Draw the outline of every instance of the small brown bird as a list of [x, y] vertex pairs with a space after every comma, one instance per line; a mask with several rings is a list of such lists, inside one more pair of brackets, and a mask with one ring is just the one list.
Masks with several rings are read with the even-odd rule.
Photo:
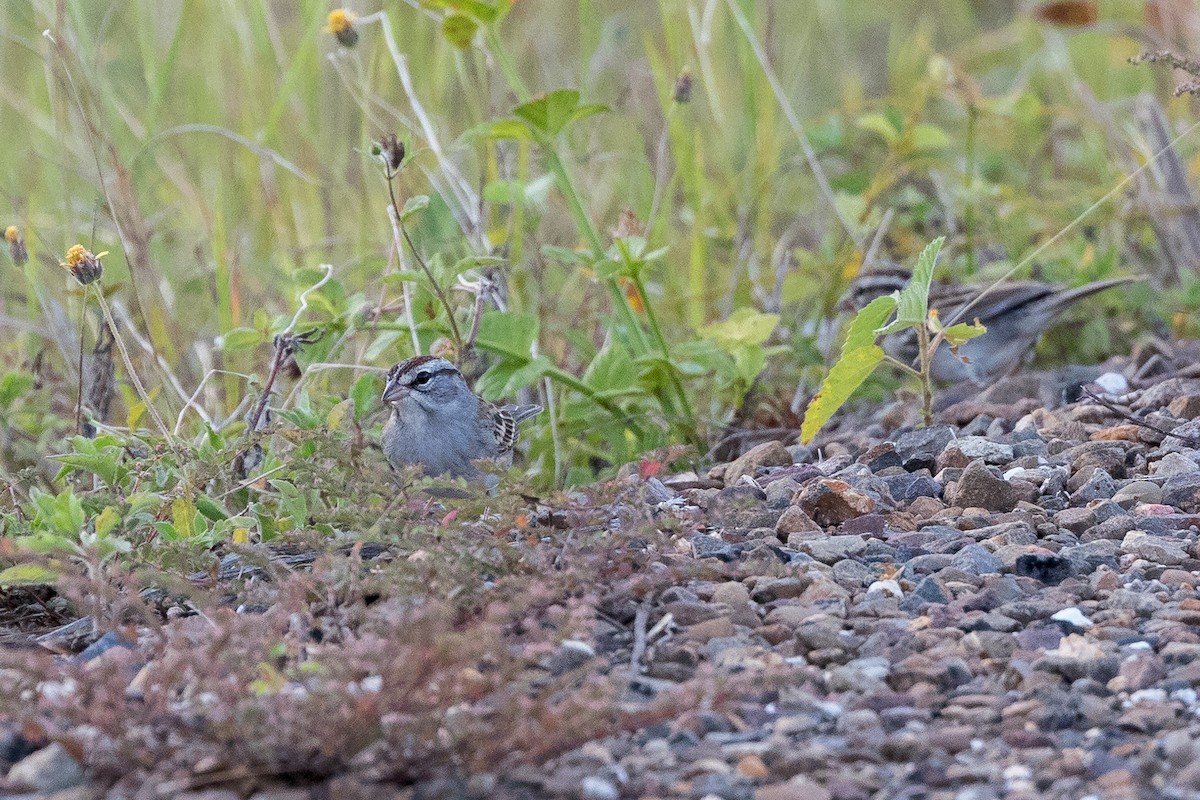
[[471, 391], [458, 368], [445, 359], [431, 356], [417, 356], [397, 364], [389, 372], [382, 400], [393, 408], [382, 434], [382, 448], [393, 466], [420, 464], [428, 475], [448, 474], [495, 485], [495, 480], [488, 481], [474, 462], [484, 458], [506, 466], [511, 464], [512, 451], [518, 440], [519, 423], [541, 412], [539, 405], [507, 405], [499, 407], [481, 399]]

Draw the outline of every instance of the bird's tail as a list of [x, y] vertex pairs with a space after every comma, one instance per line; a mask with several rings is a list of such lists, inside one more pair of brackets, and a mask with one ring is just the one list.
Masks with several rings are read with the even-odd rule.
[[543, 407], [535, 404], [525, 405], [508, 404], [502, 407], [501, 411], [507, 412], [512, 418], [517, 423], [537, 415], [543, 411]]
[[1053, 306], [1060, 308], [1064, 308], [1082, 299], [1117, 286], [1148, 280], [1145, 276], [1127, 276], [1101, 280], [1072, 289], [1064, 290], [1053, 294]]

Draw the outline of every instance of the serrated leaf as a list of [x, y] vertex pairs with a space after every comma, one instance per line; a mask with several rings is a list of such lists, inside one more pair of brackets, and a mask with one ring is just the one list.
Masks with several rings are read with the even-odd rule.
[[897, 301], [893, 295], [885, 295], [877, 298], [860, 310], [850, 324], [845, 341], [842, 348], [843, 353], [859, 349], [874, 344], [879, 335], [877, 331], [896, 309]]
[[21, 586], [53, 584], [60, 576], [57, 572], [45, 566], [37, 564], [19, 564], [0, 571], [0, 586]]
[[924, 248], [919, 257], [910, 280], [899, 293], [896, 318], [891, 324], [879, 331], [881, 336], [918, 325], [924, 325], [928, 312], [928, 297], [937, 257], [946, 237], [939, 237]]
[[878, 345], [872, 344], [842, 354], [838, 361], [831, 369], [817, 394], [808, 405], [801, 429], [801, 441], [807, 444], [871, 373], [884, 357], [884, 351]]
[[407, 199], [400, 214], [400, 219], [405, 220], [414, 214], [426, 208], [430, 204], [430, 199], [428, 195], [415, 195]]
[[452, 13], [443, 19], [442, 30], [443, 34], [450, 43], [461, 49], [466, 49], [471, 45], [479, 26], [476, 20], [464, 14], [458, 13]]
[[860, 310], [851, 323], [838, 360], [830, 370], [816, 396], [810, 401], [802, 423], [801, 440], [805, 443], [810, 441], [862, 383], [884, 358], [884, 351], [876, 344], [877, 330], [896, 308], [897, 299], [889, 295], [877, 298]]
[[326, 427], [331, 432], [338, 431], [346, 418], [353, 415], [354, 405], [354, 399], [347, 399], [338, 403], [331, 408], [326, 419]]

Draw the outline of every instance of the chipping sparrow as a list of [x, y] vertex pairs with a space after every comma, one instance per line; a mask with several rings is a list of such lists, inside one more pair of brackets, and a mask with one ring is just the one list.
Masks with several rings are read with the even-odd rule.
[[[1144, 279], [1140, 277], [1124, 277], [1098, 281], [1074, 288], [1036, 281], [1018, 281], [1001, 284], [968, 309], [957, 321], [968, 322], [978, 319], [987, 329], [986, 333], [961, 345], [958, 353], [970, 363], [965, 363], [945, 346], [939, 347], [931, 363], [931, 375], [937, 382], [951, 383], [969, 380], [978, 385], [987, 385], [1013, 371], [1027, 353], [1061, 313], [1077, 301], [1109, 288]], [[859, 310], [876, 298], [901, 289], [912, 275], [902, 268], [885, 267], [861, 274], [852, 283], [842, 301], [844, 310]], [[948, 324], [985, 289], [986, 285], [954, 285], [935, 282], [930, 288], [929, 307], [938, 310], [942, 322]], [[910, 329], [884, 339], [883, 347], [889, 354], [908, 363], [915, 361], [917, 354], [917, 333]]]
[[382, 433], [382, 448], [393, 466], [420, 464], [428, 475], [443, 474], [488, 482], [473, 462], [479, 459], [489, 459], [504, 465], [511, 464], [511, 453], [517, 441], [519, 422], [542, 411], [538, 405], [509, 405], [498, 407], [480, 398], [471, 391], [459, 370], [447, 360], [431, 356], [417, 356], [397, 364], [389, 372], [382, 400], [393, 409]]

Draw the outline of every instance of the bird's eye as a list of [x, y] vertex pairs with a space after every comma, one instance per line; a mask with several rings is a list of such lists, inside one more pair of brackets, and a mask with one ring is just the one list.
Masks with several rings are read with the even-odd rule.
[[413, 382], [414, 386], [422, 386], [428, 384], [431, 378], [430, 374], [426, 372], [422, 372], [417, 375]]

